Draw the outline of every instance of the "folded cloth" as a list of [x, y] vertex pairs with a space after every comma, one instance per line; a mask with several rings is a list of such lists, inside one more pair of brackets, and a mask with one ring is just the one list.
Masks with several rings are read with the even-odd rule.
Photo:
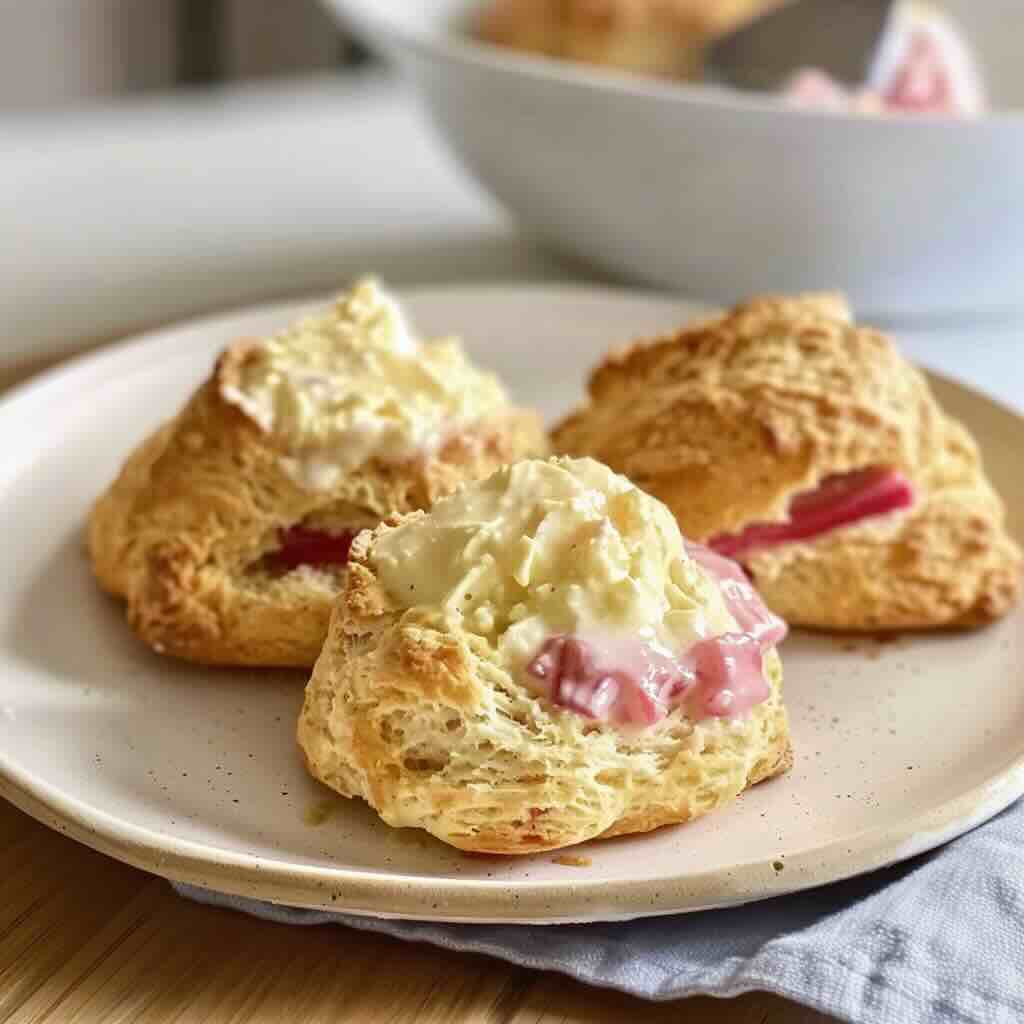
[[284, 923], [306, 925], [333, 923], [462, 951], [488, 954], [522, 966], [561, 972], [589, 984], [612, 988], [655, 1001], [698, 995], [732, 997], [751, 990], [770, 991], [857, 1024], [935, 1024], [975, 1022], [1016, 1024], [1024, 1020], [1024, 810], [1023, 801], [952, 844], [904, 864], [868, 876], [743, 907], [609, 924], [543, 926], [439, 924], [381, 919], [281, 907], [176, 883], [178, 891], [189, 898]]

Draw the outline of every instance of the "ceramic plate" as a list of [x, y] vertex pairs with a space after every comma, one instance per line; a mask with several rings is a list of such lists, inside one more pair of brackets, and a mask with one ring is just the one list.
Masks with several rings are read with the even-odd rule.
[[[995, 627], [971, 634], [905, 638], [888, 643], [795, 634], [782, 650], [797, 759], [793, 773], [745, 794], [735, 806], [690, 825], [579, 847], [587, 866], [563, 866], [550, 854], [510, 860], [465, 856], [416, 831], [388, 829], [363, 804], [336, 799], [303, 775], [292, 734], [305, 680], [302, 673], [204, 670], [157, 658], [132, 637], [116, 604], [100, 594], [91, 578], [82, 543], [87, 508], [134, 444], [175, 409], [209, 370], [215, 352], [237, 336], [264, 333], [293, 319], [299, 306], [262, 309], [164, 331], [85, 359], [32, 383], [0, 406], [0, 532], [0, 788], [31, 815], [102, 851], [164, 876], [279, 902], [369, 914], [466, 921], [576, 921], [616, 919], [741, 903], [843, 878], [932, 848], [990, 817], [1024, 791], [1024, 609]], [[431, 291], [408, 296], [411, 313], [427, 333], [461, 332], [476, 358], [501, 372], [517, 397], [555, 416], [576, 401], [586, 369], [612, 343], [673, 326], [695, 311], [676, 302], [608, 291], [510, 288]], [[939, 380], [940, 397], [973, 428], [1020, 530], [1024, 480], [1016, 470], [1024, 443], [1024, 421], [980, 396]]]

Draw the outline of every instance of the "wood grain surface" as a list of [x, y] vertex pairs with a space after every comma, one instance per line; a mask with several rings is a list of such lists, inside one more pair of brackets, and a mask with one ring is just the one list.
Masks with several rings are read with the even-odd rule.
[[[197, 1022], [208, 1024], [509, 1024], [677, 1024], [826, 1024], [831, 1019], [773, 996], [756, 992], [734, 1000], [695, 999], [655, 1004], [579, 984], [557, 975], [519, 968], [481, 956], [457, 954], [334, 926], [297, 928], [255, 920], [233, 912], [196, 905], [178, 897], [167, 882], [107, 858], [49, 829], [0, 799], [0, 1024], [97, 1024]], [[0, 391], [55, 361], [48, 360], [0, 373]]]
[[553, 1024], [557, 1022], [731, 1024], [821, 1024], [825, 1017], [771, 996], [755, 993], [729, 1002], [701, 998], [656, 1005], [584, 986], [552, 974], [525, 970], [480, 956], [462, 955], [333, 926], [298, 928], [258, 921], [232, 912], [195, 905], [178, 897], [166, 882], [102, 856], [50, 830], [0, 800], [0, 1021], [21, 1023], [114, 1024], [121, 1022], [169, 1022], [335, 1024]]

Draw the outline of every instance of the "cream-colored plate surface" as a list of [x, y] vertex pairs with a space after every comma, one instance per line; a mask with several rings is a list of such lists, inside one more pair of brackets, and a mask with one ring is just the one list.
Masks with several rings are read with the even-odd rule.
[[[732, 808], [687, 826], [585, 846], [574, 852], [591, 860], [587, 867], [559, 865], [551, 854], [515, 860], [468, 858], [419, 833], [387, 829], [364, 805], [333, 799], [303, 775], [292, 737], [304, 681], [302, 674], [204, 670], [158, 659], [134, 640], [115, 604], [96, 591], [84, 556], [82, 528], [89, 504], [137, 440], [176, 408], [208, 370], [216, 350], [239, 335], [261, 333], [289, 321], [298, 306], [279, 306], [168, 330], [69, 366], [25, 388], [0, 407], [0, 787], [6, 796], [38, 818], [107, 853], [166, 876], [281, 902], [373, 914], [469, 921], [583, 921], [682, 911], [753, 900], [843, 878], [924, 851], [983, 821], [1024, 792], [1024, 610], [983, 633], [899, 639], [891, 644], [794, 635], [783, 650], [797, 761], [791, 775], [754, 789]], [[501, 371], [517, 396], [556, 416], [577, 398], [586, 369], [612, 343], [677, 324], [695, 311], [672, 301], [605, 291], [507, 288], [434, 291], [409, 296], [412, 315], [428, 332], [461, 332], [477, 358]], [[1024, 444], [1024, 420], [951, 383], [937, 382], [943, 400], [974, 429], [1020, 529], [1024, 479], [1016, 471]]]

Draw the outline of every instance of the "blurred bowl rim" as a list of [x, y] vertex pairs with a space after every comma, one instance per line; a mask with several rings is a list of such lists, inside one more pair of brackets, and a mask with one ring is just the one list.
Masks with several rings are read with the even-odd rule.
[[[801, 118], [810, 123], [869, 125], [873, 131], [884, 125], [898, 126], [899, 131], [975, 133], [998, 124], [1024, 125], [1024, 110], [1002, 109], [975, 116], [894, 112], [879, 116], [846, 111], [787, 106], [771, 94], [747, 93], [707, 84], [665, 79], [627, 70], [602, 67], [508, 49], [456, 32], [440, 17], [431, 17], [427, 31], [418, 29], [411, 18], [404, 18], [380, 7], [377, 0], [321, 0], [328, 8], [346, 21], [348, 27], [374, 47], [391, 57], [396, 49], [413, 51], [424, 56], [550, 81], [689, 106], [726, 110], [740, 115]], [[421, 0], [429, 10], [429, 0]]]

